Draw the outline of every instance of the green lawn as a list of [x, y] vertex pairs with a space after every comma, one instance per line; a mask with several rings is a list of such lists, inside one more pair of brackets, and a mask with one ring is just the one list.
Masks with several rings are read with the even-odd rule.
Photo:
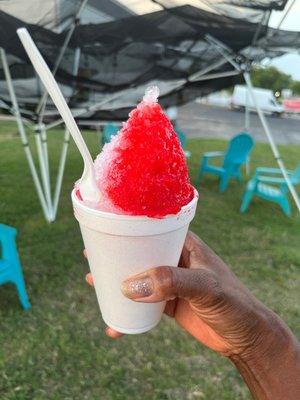
[[[170, 320], [165, 317], [159, 326], [148, 334], [128, 336], [116, 341], [109, 340], [103, 333], [104, 324], [101, 319], [93, 290], [83, 280], [88, 267], [82, 256], [82, 244], [78, 226], [72, 215], [70, 192], [74, 181], [81, 175], [82, 167], [80, 157], [73, 144], [70, 149], [57, 222], [50, 225], [44, 221], [21, 145], [16, 133], [16, 124], [0, 122], [0, 222], [15, 226], [19, 230], [18, 243], [32, 308], [28, 313], [20, 308], [14, 288], [10, 285], [0, 286], [0, 400], [50, 399], [55, 400], [122, 400], [126, 399], [161, 400], [165, 399], [180, 400], [207, 399], [229, 400], [250, 399], [248, 391], [230, 362], [207, 349], [187, 335]], [[288, 220], [277, 206], [257, 200], [253, 201], [249, 214], [240, 215], [238, 211], [244, 186], [233, 182], [225, 194], [218, 193], [216, 179], [207, 177], [201, 187], [198, 211], [191, 228], [230, 264], [237, 275], [261, 300], [281, 316], [299, 336], [300, 243], [300, 220], [294, 208], [294, 217]], [[194, 183], [201, 153], [205, 151], [223, 149], [227, 143], [215, 140], [189, 140], [189, 150], [193, 152], [189, 164], [191, 176]], [[269, 147], [263, 144], [257, 144], [252, 157], [252, 166], [275, 166]], [[280, 146], [288, 167], [293, 168], [300, 160], [300, 146]], [[58, 159], [58, 149], [62, 140], [62, 131], [54, 131], [50, 136], [50, 161], [56, 167]], [[99, 151], [98, 139], [95, 133], [86, 133], [86, 139], [94, 155]]]

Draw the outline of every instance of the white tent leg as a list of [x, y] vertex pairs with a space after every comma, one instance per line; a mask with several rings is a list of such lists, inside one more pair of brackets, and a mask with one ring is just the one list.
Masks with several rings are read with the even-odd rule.
[[49, 162], [48, 151], [47, 136], [47, 132], [44, 124], [40, 124], [39, 127], [39, 131], [42, 143], [43, 156], [44, 166], [46, 174], [47, 194], [49, 191], [49, 209], [51, 210], [52, 216], [52, 220], [54, 220], [53, 213], [53, 206], [51, 196], [51, 184], [50, 173]]
[[61, 190], [64, 171], [68, 148], [70, 139], [70, 135], [69, 131], [65, 128], [64, 141], [60, 159], [59, 166], [54, 197], [53, 204], [53, 219], [55, 219], [57, 214], [58, 203], [59, 201]]
[[[250, 124], [250, 119], [249, 100], [249, 94], [247, 90], [246, 93], [246, 97], [245, 116], [245, 131], [248, 132], [249, 132]], [[245, 165], [245, 169], [246, 175], [249, 175], [250, 173], [250, 156], [247, 156]]]
[[42, 145], [44, 156], [45, 166], [47, 174], [48, 180], [49, 178], [49, 187], [50, 185], [49, 165], [48, 151], [47, 140], [47, 132], [43, 123], [40, 127], [39, 125], [39, 130], [41, 135]]
[[50, 218], [52, 221], [52, 209], [51, 194], [49, 184], [50, 181], [46, 166], [46, 160], [45, 160], [41, 134], [39, 130], [39, 128], [37, 128], [35, 132], [35, 140], [36, 144], [39, 163], [41, 176], [42, 178], [42, 182], [46, 200], [49, 212]]
[[[55, 219], [57, 214], [58, 204], [60, 196], [62, 184], [63, 177], [65, 166], [68, 148], [70, 140], [70, 134], [67, 128], [65, 128], [64, 139], [59, 165], [59, 168], [57, 177], [55, 190], [53, 202], [53, 218]], [[75, 53], [73, 69], [73, 75], [77, 77], [80, 62], [80, 58], [81, 52], [80, 48], [76, 48]]]
[[[42, 96], [38, 105], [36, 111], [39, 115], [38, 120], [38, 130], [36, 133], [36, 138], [42, 177], [43, 181], [44, 190], [46, 194], [46, 198], [48, 203], [52, 221], [54, 221], [56, 212], [52, 203], [51, 197], [51, 193], [50, 176], [48, 155], [47, 136], [47, 131], [43, 122], [44, 115], [47, 103], [48, 96], [48, 92], [46, 90]], [[82, 1], [77, 12], [73, 23], [65, 38], [63, 45], [57, 58], [52, 73], [53, 71], [54, 76], [64, 55], [73, 33], [78, 22], [78, 20], [88, 0], [82, 0]], [[42, 148], [40, 151], [40, 146]]]
[[6, 81], [11, 100], [13, 107], [13, 113], [16, 118], [18, 129], [24, 149], [25, 153], [33, 180], [43, 212], [45, 217], [48, 222], [51, 222], [51, 214], [46, 203], [45, 199], [36, 169], [34, 164], [27, 137], [23, 123], [14, 89], [12, 82], [5, 51], [1, 47], [0, 49], [2, 62]]
[[285, 166], [281, 158], [280, 154], [272, 136], [271, 132], [268, 125], [264, 115], [262, 111], [259, 106], [258, 102], [254, 93], [252, 84], [249, 72], [243, 72], [244, 78], [249, 90], [250, 95], [255, 106], [265, 132], [270, 144], [272, 151], [281, 171], [293, 198], [300, 214], [300, 201], [296, 191], [294, 187], [291, 182], [286, 170]]
[[250, 160], [251, 162], [250, 156], [247, 156], [245, 164], [245, 170], [247, 177], [250, 173], [250, 168], [251, 170], [250, 164]]
[[250, 118], [249, 101], [249, 91], [246, 91], [246, 97], [245, 114], [245, 129], [248, 133], [249, 130], [250, 124]]

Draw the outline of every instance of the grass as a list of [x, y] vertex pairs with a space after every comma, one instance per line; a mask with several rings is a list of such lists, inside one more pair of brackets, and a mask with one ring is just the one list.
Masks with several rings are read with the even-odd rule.
[[[28, 313], [20, 308], [14, 288], [9, 285], [0, 286], [0, 400], [85, 400], [122, 400], [127, 399], [160, 400], [189, 400], [200, 399], [237, 400], [250, 398], [248, 391], [230, 362], [205, 348], [190, 337], [166, 317], [158, 327], [148, 334], [125, 337], [118, 341], [109, 340], [103, 333], [104, 324], [101, 319], [93, 290], [83, 282], [88, 267], [82, 257], [82, 242], [77, 224], [73, 217], [69, 195], [74, 181], [81, 175], [82, 164], [76, 149], [71, 145], [67, 163], [58, 218], [51, 226], [44, 221], [14, 123], [2, 122], [0, 126], [0, 221], [18, 228], [18, 244], [32, 307]], [[238, 211], [244, 186], [233, 182], [225, 194], [218, 193], [216, 179], [207, 177], [201, 187], [198, 211], [192, 227], [216, 252], [230, 264], [237, 275], [264, 303], [284, 318], [295, 333], [299, 334], [299, 316], [300, 258], [299, 237], [300, 221], [294, 209], [294, 217], [288, 220], [277, 206], [257, 200], [253, 201], [249, 213], [241, 216]], [[194, 183], [201, 153], [205, 151], [223, 149], [227, 143], [215, 140], [189, 140], [192, 157], [189, 162], [191, 177]], [[252, 166], [275, 166], [269, 147], [264, 144], [257, 144], [252, 157]], [[49, 149], [51, 164], [57, 166], [62, 131], [54, 131], [50, 135]], [[288, 166], [292, 168], [299, 162], [300, 147], [281, 145], [280, 149]], [[86, 139], [94, 155], [99, 151], [97, 135], [87, 132]]]

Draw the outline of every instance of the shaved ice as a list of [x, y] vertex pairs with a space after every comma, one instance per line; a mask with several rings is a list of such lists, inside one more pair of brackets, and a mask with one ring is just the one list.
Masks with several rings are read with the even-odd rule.
[[101, 193], [101, 200], [95, 207], [100, 210], [114, 213], [161, 218], [170, 214], [177, 214], [183, 206], [189, 203], [194, 198], [194, 190], [189, 179], [185, 156], [171, 122], [164, 113], [157, 101], [158, 93], [158, 87], [152, 87], [147, 89], [143, 99], [134, 110], [130, 112], [128, 121], [124, 123], [117, 135], [113, 137], [110, 143], [106, 144], [94, 162], [97, 184]]

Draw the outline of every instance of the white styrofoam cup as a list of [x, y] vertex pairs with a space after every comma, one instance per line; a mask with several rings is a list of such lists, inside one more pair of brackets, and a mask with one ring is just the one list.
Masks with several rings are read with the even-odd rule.
[[157, 325], [161, 318], [166, 302], [152, 303], [139, 303], [126, 298], [121, 291], [121, 284], [127, 277], [144, 271], [150, 268], [164, 265], [177, 267], [189, 225], [195, 214], [199, 194], [195, 191], [194, 199], [176, 215], [170, 215], [160, 219], [141, 216], [120, 215], [96, 210], [88, 207], [79, 200], [73, 189], [72, 198], [75, 217], [79, 223], [95, 287], [97, 297], [103, 319], [107, 325], [122, 333], [131, 334], [136, 334], [145, 332]]

